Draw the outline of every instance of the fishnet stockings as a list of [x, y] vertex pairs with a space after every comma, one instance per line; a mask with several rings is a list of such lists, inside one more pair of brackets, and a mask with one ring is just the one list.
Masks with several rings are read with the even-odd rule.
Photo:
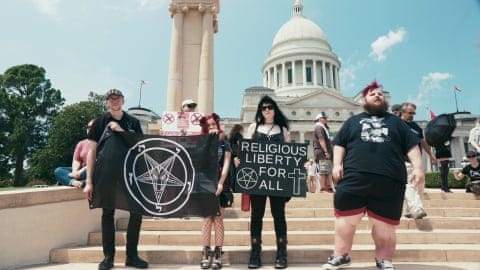
[[221, 214], [220, 216], [210, 217], [205, 218], [204, 221], [202, 228], [202, 245], [205, 246], [210, 246], [211, 238], [211, 234], [212, 224], [215, 230], [215, 246], [223, 247], [224, 237], [224, 224], [223, 222], [224, 210], [225, 209], [221, 208]]

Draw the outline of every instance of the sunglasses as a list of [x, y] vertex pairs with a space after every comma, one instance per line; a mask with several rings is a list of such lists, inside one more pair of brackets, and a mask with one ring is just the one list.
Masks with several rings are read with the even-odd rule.
[[91, 125], [89, 125], [88, 124], [87, 129], [89, 129], [93, 126]]
[[262, 111], [270, 110], [274, 110], [274, 106], [272, 105], [265, 105], [267, 106], [262, 106]]

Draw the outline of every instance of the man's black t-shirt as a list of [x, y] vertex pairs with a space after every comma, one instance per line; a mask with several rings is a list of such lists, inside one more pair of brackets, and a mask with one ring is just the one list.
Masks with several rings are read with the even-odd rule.
[[376, 116], [372, 116], [365, 113], [361, 113], [348, 119], [343, 125], [334, 140], [334, 145], [338, 145], [344, 147], [346, 152], [343, 164], [344, 172], [344, 178], [360, 173], [376, 174], [405, 183], [407, 178], [405, 164], [405, 157], [410, 150], [420, 142], [419, 136], [415, 134], [405, 122], [393, 114], [387, 113]]
[[475, 168], [473, 167], [470, 164], [468, 165], [462, 169], [461, 173], [470, 177], [470, 181], [475, 181], [480, 180], [480, 166], [479, 166]]
[[103, 133], [105, 128], [109, 122], [113, 121], [118, 123], [125, 131], [133, 132], [143, 134], [139, 120], [134, 117], [130, 115], [125, 112], [123, 112], [122, 118], [119, 120], [113, 118], [109, 111], [107, 113], [95, 119], [89, 132], [87, 136], [89, 140], [92, 140], [98, 143]]

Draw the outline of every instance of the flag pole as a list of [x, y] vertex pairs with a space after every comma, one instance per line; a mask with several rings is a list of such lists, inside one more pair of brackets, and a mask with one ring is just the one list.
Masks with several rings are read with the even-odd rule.
[[140, 92], [139, 96], [139, 100], [138, 107], [141, 108], [141, 96], [142, 90], [143, 82], [141, 79], [140, 84], [140, 88], [139, 92]]
[[456, 108], [456, 112], [460, 112], [458, 110], [457, 95], [456, 92], [457, 94], [457, 90], [455, 88], [454, 90], [455, 98]]

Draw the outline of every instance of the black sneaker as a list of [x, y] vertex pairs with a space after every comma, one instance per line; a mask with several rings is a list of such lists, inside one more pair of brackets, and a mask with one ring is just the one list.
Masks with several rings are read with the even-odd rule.
[[347, 253], [341, 256], [335, 255], [331, 255], [328, 259], [327, 263], [322, 266], [323, 270], [324, 269], [330, 270], [341, 269], [351, 264], [351, 260]]
[[376, 263], [376, 267], [379, 269], [386, 270], [394, 270], [394, 268], [392, 262], [387, 260], [382, 260], [380, 261], [375, 258]]
[[125, 265], [137, 268], [148, 268], [148, 262], [144, 261], [144, 260], [137, 256], [133, 256], [131, 257], [127, 257], [126, 260]]
[[103, 261], [98, 265], [98, 270], [111, 270], [109, 269], [113, 268], [113, 259], [109, 257], [105, 257]]

